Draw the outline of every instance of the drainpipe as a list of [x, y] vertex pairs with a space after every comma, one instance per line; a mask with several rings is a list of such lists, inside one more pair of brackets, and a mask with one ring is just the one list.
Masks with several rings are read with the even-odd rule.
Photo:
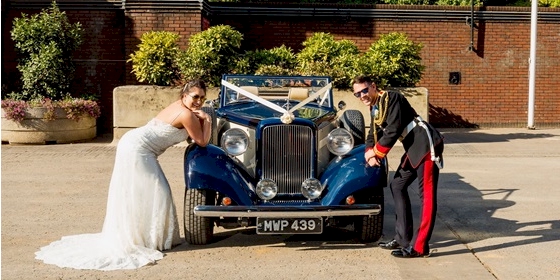
[[474, 0], [471, 0], [471, 14], [470, 19], [471, 35], [471, 39], [469, 49], [469, 51], [474, 51]]
[[535, 129], [534, 122], [535, 91], [535, 83], [536, 55], [537, 27], [537, 20], [538, 4], [538, 0], [532, 0], [531, 17], [531, 23], [530, 46], [529, 71], [529, 88], [528, 111], [528, 123], [527, 125], [528, 129]]

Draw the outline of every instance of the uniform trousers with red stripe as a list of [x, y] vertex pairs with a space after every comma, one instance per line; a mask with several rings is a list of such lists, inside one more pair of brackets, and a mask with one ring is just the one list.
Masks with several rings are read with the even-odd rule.
[[[395, 239], [402, 247], [407, 248], [410, 244], [414, 250], [421, 254], [428, 254], [429, 250], [429, 242], [434, 228], [437, 206], [437, 186], [439, 175], [439, 169], [430, 158], [429, 153], [415, 169], [406, 158], [405, 154], [401, 160], [401, 164], [395, 174], [390, 186], [395, 205], [396, 221], [395, 231], [396, 231]], [[420, 214], [419, 227], [414, 235], [413, 233], [413, 221], [410, 198], [408, 192], [408, 187], [412, 184], [415, 179], [418, 179], [418, 187], [420, 202]]]

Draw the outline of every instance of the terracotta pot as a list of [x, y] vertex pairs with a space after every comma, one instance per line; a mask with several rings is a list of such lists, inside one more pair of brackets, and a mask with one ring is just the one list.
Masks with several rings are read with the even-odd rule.
[[74, 120], [68, 119], [63, 109], [55, 108], [55, 120], [46, 120], [43, 116], [47, 109], [39, 107], [28, 109], [24, 120], [20, 122], [6, 119], [4, 110], [2, 108], [1, 129], [1, 139], [3, 143], [18, 144], [47, 144], [64, 143], [83, 142], [93, 139], [96, 135], [96, 119], [88, 115], [83, 115], [78, 121]]

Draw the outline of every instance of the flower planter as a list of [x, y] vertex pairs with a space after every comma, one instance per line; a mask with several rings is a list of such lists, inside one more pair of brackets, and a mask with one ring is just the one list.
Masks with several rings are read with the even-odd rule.
[[2, 143], [19, 144], [46, 144], [82, 142], [93, 139], [96, 135], [96, 118], [84, 114], [78, 121], [67, 118], [63, 109], [55, 108], [55, 120], [48, 120], [43, 117], [47, 108], [38, 108], [28, 108], [24, 121], [18, 122], [6, 119], [4, 110], [2, 108], [1, 129], [1, 137]]

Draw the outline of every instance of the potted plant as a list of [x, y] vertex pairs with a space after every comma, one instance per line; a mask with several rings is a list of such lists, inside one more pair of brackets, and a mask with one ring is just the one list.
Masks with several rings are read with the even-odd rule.
[[75, 68], [72, 59], [72, 55], [82, 42], [82, 29], [80, 23], [71, 24], [65, 13], [60, 11], [54, 1], [50, 8], [44, 10], [40, 13], [30, 16], [24, 14], [19, 18], [14, 19], [11, 36], [15, 43], [19, 56], [18, 69], [21, 73], [22, 89], [18, 92], [13, 92], [6, 95], [1, 104], [2, 110], [2, 141], [13, 143], [66, 143], [93, 139], [96, 134], [96, 119], [100, 114], [100, 108], [96, 101], [86, 97], [73, 97], [69, 91]]

